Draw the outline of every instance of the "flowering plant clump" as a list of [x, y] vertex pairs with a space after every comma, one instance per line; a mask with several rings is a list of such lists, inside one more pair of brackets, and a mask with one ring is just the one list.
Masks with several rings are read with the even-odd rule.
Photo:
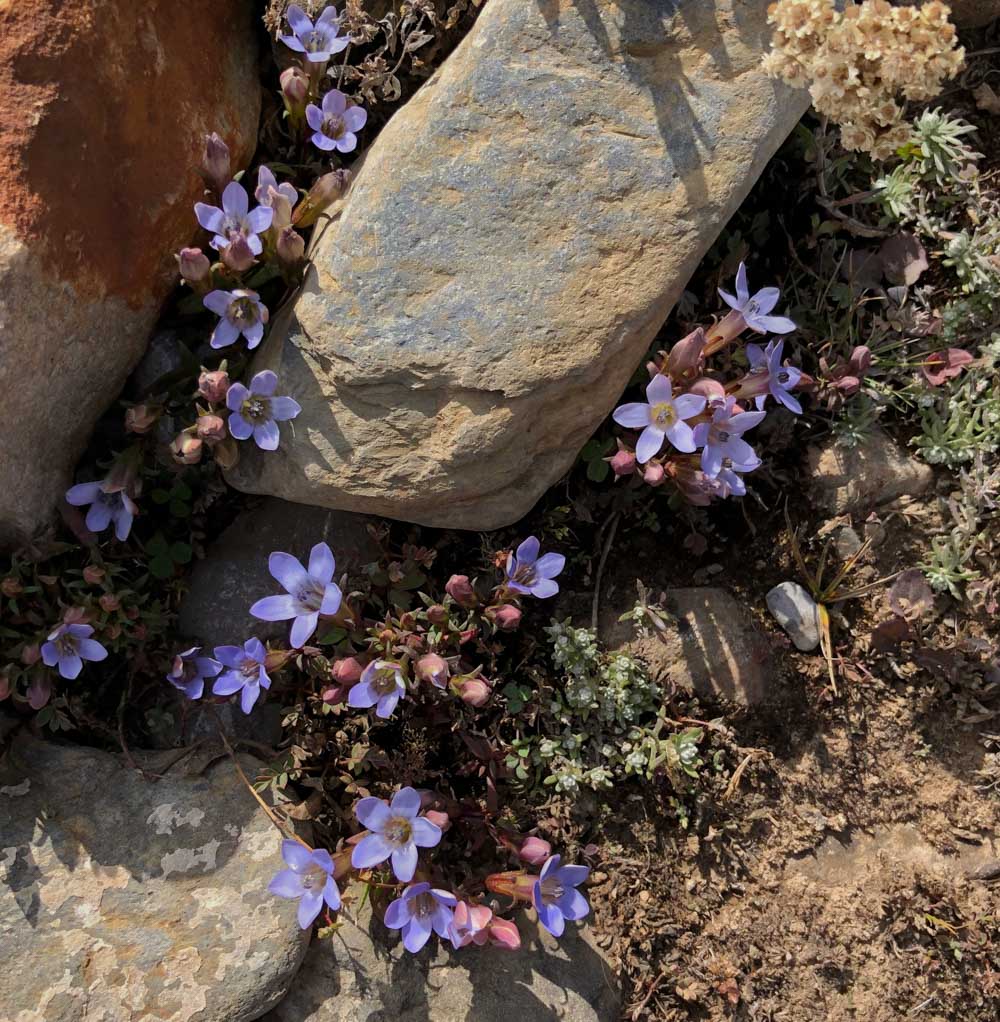
[[751, 294], [745, 265], [740, 264], [734, 294], [719, 290], [730, 311], [712, 326], [697, 329], [647, 365], [650, 380], [645, 391], [645, 401], [624, 403], [613, 411], [614, 422], [639, 434], [635, 439], [619, 438], [617, 453], [606, 459], [617, 478], [633, 476], [654, 487], [670, 483], [683, 498], [695, 505], [708, 505], [713, 499], [746, 494], [743, 476], [761, 466], [761, 460], [743, 434], [757, 427], [764, 418], [767, 398], [798, 415], [803, 409], [791, 392], [813, 384], [809, 376], [784, 361], [784, 340], [771, 340], [764, 349], [753, 343], [745, 347], [750, 369], [740, 377], [723, 381], [708, 363], [709, 357], [730, 347], [744, 332], [789, 334], [796, 327], [790, 318], [772, 313], [781, 297], [778, 288], [768, 287]]
[[950, 21], [950, 8], [937, 0], [929, 0], [919, 6], [894, 6], [886, 0], [864, 0], [860, 3], [848, 2], [841, 11], [833, 0], [779, 0], [768, 8], [769, 21], [775, 26], [771, 52], [763, 59], [766, 72], [797, 87], [808, 86], [815, 110], [840, 125], [843, 147], [871, 154], [875, 159], [886, 160], [911, 141], [912, 128], [905, 120], [904, 101], [930, 100], [941, 91], [943, 81], [961, 71], [965, 51], [957, 44], [956, 28]]

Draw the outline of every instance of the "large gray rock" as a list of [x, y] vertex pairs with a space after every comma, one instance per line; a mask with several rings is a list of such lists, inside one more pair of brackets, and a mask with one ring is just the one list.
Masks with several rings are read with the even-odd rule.
[[180, 17], [174, 0], [67, 0], [0, 3], [0, 394], [0, 434], [5, 452], [0, 460], [0, 545], [21, 541], [46, 524], [99, 415], [109, 406], [142, 353], [161, 304], [178, 279], [173, 253], [197, 235], [192, 207], [203, 191], [197, 172], [204, 133], [218, 131], [232, 147], [235, 170], [255, 151], [260, 104], [254, 5], [238, 0], [200, 4]]
[[770, 681], [772, 675], [770, 645], [765, 635], [755, 628], [744, 608], [725, 590], [712, 587], [691, 587], [666, 590], [662, 606], [674, 619], [663, 633], [650, 629], [648, 634], [636, 634], [633, 624], [619, 620], [620, 615], [632, 606], [608, 605], [601, 612], [599, 635], [608, 648], [629, 653], [645, 661], [655, 681], [668, 681], [682, 689], [712, 700], [724, 699], [730, 702], [750, 706], [766, 702], [773, 696]]
[[[297, 927], [295, 904], [269, 896], [265, 886], [280, 864], [280, 836], [238, 778], [229, 760], [217, 763], [196, 779], [171, 774], [152, 784], [105, 752], [17, 738], [0, 770], [0, 926], [6, 958], [0, 974], [0, 1018], [24, 1022], [126, 1022], [155, 1019], [176, 1022], [252, 1022], [282, 998], [304, 955], [308, 936]], [[247, 758], [243, 767], [252, 773], [256, 764]]]
[[514, 522], [570, 466], [582, 445], [613, 405], [706, 250], [807, 106], [809, 97], [766, 78], [758, 65], [769, 39], [765, 3], [740, 0], [587, 0], [490, 0], [470, 33], [432, 79], [391, 119], [369, 152], [339, 221], [322, 233], [301, 296], [272, 329], [252, 368], [273, 368], [303, 408], [294, 433], [275, 453], [248, 452], [229, 478], [236, 487], [323, 506], [354, 509], [437, 526], [490, 529]]
[[524, 942], [519, 952], [467, 947], [457, 952], [437, 944], [415, 956], [404, 950], [397, 936], [371, 920], [370, 901], [358, 914], [359, 925], [341, 914], [341, 926], [331, 938], [314, 942], [289, 994], [262, 1022], [511, 1022], [618, 1022], [620, 998], [615, 977], [585, 927], [578, 930], [572, 923], [558, 942], [525, 920], [518, 920]]

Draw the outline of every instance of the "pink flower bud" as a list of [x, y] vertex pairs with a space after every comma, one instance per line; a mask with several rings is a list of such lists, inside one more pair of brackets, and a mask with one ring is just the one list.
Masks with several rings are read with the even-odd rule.
[[665, 471], [662, 465], [652, 461], [647, 463], [644, 469], [643, 478], [646, 483], [653, 487], [661, 485], [665, 479]]
[[217, 133], [205, 136], [205, 146], [202, 164], [202, 174], [208, 184], [220, 195], [231, 179], [230, 151], [227, 145]]
[[416, 662], [415, 673], [418, 679], [428, 682], [441, 689], [446, 688], [450, 673], [447, 661], [438, 654], [431, 653], [423, 656]]
[[478, 598], [467, 575], [453, 575], [446, 584], [445, 589], [446, 593], [451, 596], [454, 601], [464, 608], [468, 609], [477, 605]]
[[197, 436], [209, 446], [213, 446], [225, 439], [227, 433], [225, 421], [219, 416], [212, 414], [200, 415], [196, 424]]
[[181, 464], [190, 465], [196, 464], [201, 460], [203, 443], [201, 439], [186, 432], [181, 432], [170, 445], [170, 451], [175, 461]]
[[83, 570], [83, 578], [87, 583], [92, 585], [97, 584], [102, 581], [106, 574], [105, 570], [95, 565], [87, 565]]
[[99, 599], [99, 603], [101, 607], [105, 612], [110, 613], [117, 611], [120, 607], [120, 600], [114, 594], [103, 594]]
[[350, 686], [356, 684], [360, 679], [364, 669], [363, 665], [355, 657], [348, 657], [336, 660], [331, 669], [331, 676], [339, 685]]
[[215, 404], [224, 403], [230, 384], [228, 373], [224, 371], [204, 371], [199, 375], [198, 386], [199, 394], [209, 402]]
[[346, 686], [340, 685], [332, 685], [326, 687], [322, 690], [321, 697], [324, 702], [330, 705], [336, 705], [342, 703], [346, 700], [349, 690]]
[[52, 690], [50, 675], [46, 674], [35, 674], [30, 683], [27, 693], [28, 702], [32, 709], [38, 710], [44, 707], [50, 699]]
[[[69, 624], [83, 624], [88, 623], [88, 618], [87, 611], [82, 607], [70, 607], [64, 612], [63, 619], [64, 623]], [[138, 614], [138, 610], [136, 610], [136, 617]]]
[[610, 466], [616, 477], [622, 477], [630, 475], [634, 473], [636, 469], [636, 457], [634, 452], [622, 447], [615, 454], [607, 459]]
[[521, 945], [521, 938], [516, 924], [512, 921], [494, 917], [489, 925], [489, 938], [491, 944], [509, 950], [518, 950]]
[[285, 226], [279, 233], [276, 245], [276, 253], [281, 262], [290, 267], [296, 267], [302, 262], [305, 252], [305, 242], [302, 236], [291, 226]]
[[239, 233], [221, 252], [220, 258], [224, 265], [230, 270], [236, 273], [242, 273], [254, 265], [255, 256], [245, 235]]
[[20, 655], [20, 659], [23, 664], [27, 666], [31, 666], [39, 661], [41, 656], [39, 644], [27, 644], [23, 648]]
[[466, 704], [477, 708], [485, 705], [490, 699], [492, 691], [488, 683], [479, 677], [469, 677], [459, 681], [456, 687], [457, 694]]
[[726, 392], [724, 386], [719, 381], [703, 377], [696, 380], [688, 389], [689, 393], [705, 397], [709, 408], [726, 401]]
[[519, 626], [522, 617], [522, 613], [520, 609], [513, 605], [508, 604], [502, 606], [494, 611], [492, 615], [493, 619], [500, 630], [508, 632], [515, 631]]
[[309, 77], [300, 67], [292, 66], [282, 72], [279, 79], [283, 99], [290, 112], [303, 107], [308, 96], [309, 88]]
[[700, 327], [676, 343], [671, 349], [667, 359], [666, 367], [669, 374], [677, 378], [687, 375], [697, 375], [702, 361], [704, 349], [707, 343], [707, 337]]
[[153, 427], [160, 416], [162, 410], [158, 407], [146, 404], [140, 404], [127, 409], [125, 416], [125, 427], [127, 431], [140, 435], [147, 433]]
[[439, 625], [445, 624], [449, 618], [449, 613], [447, 608], [440, 604], [436, 604], [427, 608], [426, 613], [427, 618], [432, 624]]
[[180, 250], [177, 257], [180, 273], [183, 279], [192, 286], [209, 282], [211, 272], [211, 262], [200, 248], [188, 247]]
[[438, 826], [443, 832], [449, 830], [451, 826], [451, 820], [447, 813], [439, 810], [430, 809], [426, 811], [424, 815], [426, 819]]
[[532, 865], [541, 865], [552, 855], [552, 847], [550, 843], [536, 836], [528, 836], [523, 841], [518, 851], [519, 858]]
[[850, 357], [848, 365], [850, 372], [854, 375], [860, 378], [866, 375], [871, 366], [872, 360], [871, 349], [867, 346], [862, 345], [854, 348]]

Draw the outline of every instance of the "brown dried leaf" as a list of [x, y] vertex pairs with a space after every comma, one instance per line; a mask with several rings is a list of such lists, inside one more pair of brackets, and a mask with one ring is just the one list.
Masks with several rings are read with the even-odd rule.
[[886, 278], [891, 284], [913, 286], [929, 265], [925, 251], [917, 236], [907, 232], [900, 232], [882, 243], [879, 254], [881, 258], [882, 268]]
[[888, 593], [888, 604], [893, 613], [909, 621], [917, 620], [934, 609], [934, 595], [922, 572], [915, 568], [904, 571], [897, 577]]

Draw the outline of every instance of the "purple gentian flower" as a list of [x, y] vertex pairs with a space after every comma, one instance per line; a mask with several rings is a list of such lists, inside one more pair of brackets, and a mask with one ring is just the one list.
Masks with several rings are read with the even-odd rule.
[[297, 204], [299, 196], [295, 186], [288, 182], [278, 183], [274, 174], [267, 165], [262, 164], [258, 171], [258, 184], [255, 192], [255, 196], [259, 203], [264, 206], [273, 207], [272, 190], [285, 198], [293, 208]]
[[75, 506], [91, 505], [85, 519], [86, 526], [91, 532], [98, 533], [104, 530], [113, 522], [115, 527], [115, 536], [123, 542], [129, 535], [138, 507], [122, 489], [108, 490], [109, 482], [105, 480], [74, 485], [65, 493], [65, 498], [68, 503]]
[[311, 104], [306, 107], [306, 120], [314, 133], [310, 139], [319, 149], [327, 151], [334, 150], [345, 153], [355, 150], [357, 143], [357, 133], [363, 128], [367, 120], [367, 114], [363, 107], [355, 105], [348, 106], [347, 97], [337, 89], [332, 89], [324, 95], [321, 107]]
[[[746, 349], [751, 368], [749, 376], [757, 378], [749, 383], [754, 390], [766, 383], [767, 390], [775, 400], [796, 414], [802, 414], [801, 403], [789, 393], [801, 381], [802, 371], [796, 367], [782, 365], [782, 357], [784, 340], [777, 341], [771, 340], [763, 350], [756, 344], [747, 344]], [[766, 393], [757, 393], [753, 395], [757, 409], [763, 409], [766, 398]], [[747, 388], [741, 387], [740, 396], [751, 396]]]
[[660, 451], [665, 437], [678, 450], [684, 453], [691, 453], [696, 449], [691, 428], [684, 420], [695, 417], [704, 410], [706, 403], [704, 396], [689, 393], [673, 398], [671, 379], [667, 376], [658, 373], [649, 383], [646, 390], [647, 402], [628, 403], [617, 408], [613, 414], [614, 421], [627, 428], [642, 429], [636, 448], [636, 460], [643, 465]]
[[384, 917], [384, 924], [388, 929], [402, 930], [404, 947], [413, 954], [420, 951], [428, 941], [432, 930], [442, 939], [449, 937], [457, 899], [450, 892], [432, 888], [427, 881], [408, 886], [400, 898], [389, 904]]
[[262, 339], [265, 325], [270, 315], [255, 291], [238, 289], [233, 291], [213, 290], [204, 297], [203, 305], [220, 317], [211, 337], [210, 344], [214, 350], [234, 344], [241, 334], [246, 338], [249, 349], [254, 349]]
[[218, 661], [209, 657], [199, 655], [202, 647], [196, 646], [175, 655], [170, 672], [166, 675], [166, 679], [176, 688], [182, 692], [191, 700], [197, 700], [204, 694], [204, 679], [217, 677], [223, 665]]
[[532, 595], [538, 598], [548, 598], [558, 593], [559, 587], [554, 578], [560, 574], [565, 565], [565, 556], [555, 553], [549, 553], [539, 557], [540, 543], [536, 537], [530, 536], [519, 545], [515, 553], [509, 555], [506, 566], [507, 588], [515, 592]]
[[747, 442], [742, 439], [742, 434], [760, 423], [765, 417], [766, 413], [762, 411], [733, 413], [736, 398], [728, 397], [724, 405], [713, 411], [712, 421], [697, 425], [693, 431], [696, 444], [703, 447], [701, 458], [702, 471], [710, 478], [716, 479], [727, 457], [735, 464], [753, 463], [758, 461], [756, 454]]
[[577, 865], [560, 866], [560, 855], [553, 855], [545, 863], [533, 889], [533, 903], [541, 923], [553, 936], [560, 937], [565, 929], [565, 920], [581, 920], [589, 913], [589, 905], [586, 899], [576, 888], [588, 878], [590, 871], [589, 867]]
[[441, 841], [441, 828], [425, 818], [418, 816], [421, 803], [420, 794], [411, 787], [404, 787], [393, 797], [391, 805], [376, 797], [367, 797], [360, 800], [355, 808], [355, 815], [364, 827], [371, 832], [354, 847], [351, 861], [354, 869], [368, 869], [391, 858], [392, 870], [399, 881], [406, 883], [413, 879], [418, 860], [418, 847], [431, 848]]
[[229, 430], [233, 437], [239, 440], [248, 439], [252, 435], [257, 446], [261, 449], [271, 451], [277, 449], [280, 437], [277, 422], [293, 419], [300, 413], [301, 407], [295, 400], [288, 396], [273, 397], [277, 382], [276, 374], [267, 369], [254, 375], [248, 388], [240, 383], [232, 383], [226, 395], [226, 403], [231, 413], [228, 419]]
[[749, 290], [745, 264], [741, 261], [736, 278], [736, 297], [719, 289], [719, 294], [730, 308], [742, 316], [746, 326], [759, 333], [788, 333], [796, 328], [796, 324], [786, 317], [770, 315], [780, 297], [780, 290], [775, 287], [763, 288], [751, 296]]
[[247, 640], [242, 647], [234, 645], [219, 646], [214, 649], [215, 657], [228, 669], [217, 678], [213, 686], [213, 694], [223, 696], [230, 695], [241, 690], [241, 708], [245, 714], [249, 714], [259, 697], [261, 688], [269, 689], [271, 682], [265, 668], [267, 651], [262, 642], [255, 637]]
[[196, 203], [194, 208], [199, 225], [215, 234], [210, 243], [218, 252], [227, 247], [236, 236], [243, 235], [254, 255], [260, 255], [263, 248], [259, 235], [270, 227], [274, 211], [268, 206], [259, 206], [249, 212], [249, 198], [245, 189], [239, 182], [231, 181], [222, 193], [222, 209], [203, 203]]
[[310, 928], [322, 909], [323, 903], [336, 912], [341, 906], [340, 894], [333, 874], [334, 866], [329, 852], [324, 849], [309, 850], [296, 840], [283, 840], [282, 845], [282, 857], [290, 868], [279, 871], [268, 884], [268, 892], [283, 898], [300, 900], [297, 916], [300, 927], [304, 930]]
[[323, 541], [311, 548], [308, 571], [295, 556], [280, 551], [271, 553], [268, 564], [270, 573], [285, 589], [286, 593], [257, 600], [250, 609], [251, 615], [266, 621], [293, 620], [290, 636], [292, 647], [301, 648], [315, 631], [320, 615], [333, 616], [341, 607], [342, 593], [338, 585], [332, 581], [335, 570], [335, 559], [330, 547]]
[[376, 705], [376, 716], [383, 719], [390, 717], [399, 701], [406, 694], [406, 686], [399, 663], [382, 660], [376, 660], [368, 665], [364, 670], [359, 681], [348, 692], [348, 705], [355, 708], [367, 708]]
[[286, 16], [293, 35], [279, 35], [279, 39], [292, 50], [304, 54], [307, 61], [315, 63], [327, 62], [331, 56], [344, 50], [350, 43], [350, 37], [339, 35], [339, 19], [335, 6], [326, 6], [314, 24], [299, 5], [293, 4], [287, 8]]
[[76, 623], [70, 624], [62, 623], [48, 635], [48, 641], [41, 646], [41, 654], [44, 664], [50, 667], [57, 666], [60, 676], [69, 680], [77, 678], [82, 669], [83, 661], [102, 661], [109, 655], [104, 646], [90, 637], [95, 630], [89, 625]]
[[755, 457], [751, 461], [743, 463], [734, 462], [729, 458], [725, 458], [718, 474], [712, 482], [716, 483], [715, 495], [723, 499], [732, 496], [746, 496], [746, 485], [740, 474], [756, 470], [763, 463]]

